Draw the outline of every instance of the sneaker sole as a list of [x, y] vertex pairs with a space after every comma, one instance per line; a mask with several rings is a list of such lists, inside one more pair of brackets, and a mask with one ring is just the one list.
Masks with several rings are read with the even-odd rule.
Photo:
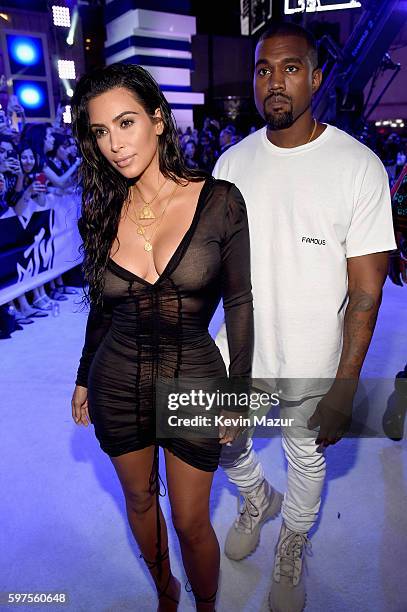
[[[301, 612], [305, 612], [303, 611], [306, 609], [307, 601], [307, 593], [305, 596], [304, 604], [301, 610]], [[268, 600], [268, 607], [270, 612], [275, 612], [272, 607], [269, 601], [269, 597]]]
[[255, 529], [255, 531], [258, 531], [258, 536], [255, 544], [253, 548], [243, 556], [238, 558], [230, 556], [227, 554], [226, 550], [224, 551], [227, 558], [234, 561], [240, 561], [248, 557], [255, 552], [260, 542], [260, 534], [262, 526], [269, 520], [277, 518], [280, 513], [283, 500], [283, 495], [279, 492], [275, 491], [276, 498], [270, 506], [264, 517], [258, 524]]

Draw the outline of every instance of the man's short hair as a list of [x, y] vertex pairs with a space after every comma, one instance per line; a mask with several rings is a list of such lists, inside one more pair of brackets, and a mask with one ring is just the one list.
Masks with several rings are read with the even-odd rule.
[[3, 142], [8, 143], [14, 146], [13, 140], [11, 136], [7, 134], [0, 134], [0, 143], [2, 143]]
[[260, 36], [257, 42], [260, 42], [264, 40], [278, 36], [296, 36], [304, 39], [307, 43], [309, 50], [309, 56], [314, 69], [318, 68], [318, 48], [316, 39], [310, 31], [297, 24], [289, 22], [282, 22], [280, 23], [271, 24]]

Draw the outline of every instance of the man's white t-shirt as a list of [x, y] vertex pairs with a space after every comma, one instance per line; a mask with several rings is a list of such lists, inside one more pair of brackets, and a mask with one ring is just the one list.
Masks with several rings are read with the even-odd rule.
[[[213, 172], [214, 176], [235, 183], [245, 199], [249, 219], [255, 334], [253, 379], [297, 379], [282, 386], [282, 396], [291, 400], [326, 392], [336, 374], [341, 351], [344, 316], [347, 300], [347, 258], [395, 249], [388, 178], [380, 160], [371, 150], [341, 130], [327, 124], [323, 133], [311, 143], [294, 148], [280, 148], [269, 142], [265, 126], [229, 149], [220, 157]], [[226, 330], [223, 324], [216, 339], [224, 360], [228, 361]]]

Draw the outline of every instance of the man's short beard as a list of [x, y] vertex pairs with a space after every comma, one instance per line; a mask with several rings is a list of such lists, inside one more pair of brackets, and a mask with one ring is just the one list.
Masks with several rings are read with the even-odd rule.
[[265, 119], [267, 123], [267, 127], [272, 131], [276, 131], [286, 129], [292, 126], [294, 122], [293, 110], [291, 109], [285, 112], [274, 115], [265, 111]]

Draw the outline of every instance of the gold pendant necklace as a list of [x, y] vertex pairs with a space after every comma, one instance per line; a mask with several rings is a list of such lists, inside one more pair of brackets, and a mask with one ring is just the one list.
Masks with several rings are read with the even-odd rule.
[[140, 196], [140, 197], [144, 204], [145, 205], [141, 207], [141, 211], [139, 213], [139, 219], [144, 220], [155, 219], [156, 217], [152, 209], [151, 210], [151, 205], [156, 199], [164, 186], [168, 182], [164, 180], [164, 183], [160, 187], [153, 198], [148, 202], [144, 199], [136, 183], [135, 186]]
[[139, 218], [140, 220], [151, 219], [155, 219], [155, 217], [154, 213], [151, 208], [150, 205], [146, 205], [141, 208], [141, 212], [139, 214]]
[[150, 227], [154, 225], [162, 216], [164, 211], [163, 210], [160, 214], [155, 216], [154, 220], [149, 223], [144, 223], [142, 224], [137, 221], [127, 212], [127, 216], [137, 227], [137, 234], [142, 235], [144, 235], [145, 231], [145, 229]]
[[[174, 188], [170, 195], [164, 208], [162, 212], [156, 220], [152, 223], [146, 226], [142, 225], [133, 219], [129, 216], [130, 220], [137, 226], [137, 234], [141, 236], [145, 240], [144, 249], [147, 252], [151, 252], [153, 248], [152, 240], [156, 233], [163, 219], [166, 210], [172, 200], [178, 186], [177, 182]], [[150, 237], [145, 236], [145, 227], [149, 227], [154, 224], [156, 222], [156, 226], [153, 231]]]

